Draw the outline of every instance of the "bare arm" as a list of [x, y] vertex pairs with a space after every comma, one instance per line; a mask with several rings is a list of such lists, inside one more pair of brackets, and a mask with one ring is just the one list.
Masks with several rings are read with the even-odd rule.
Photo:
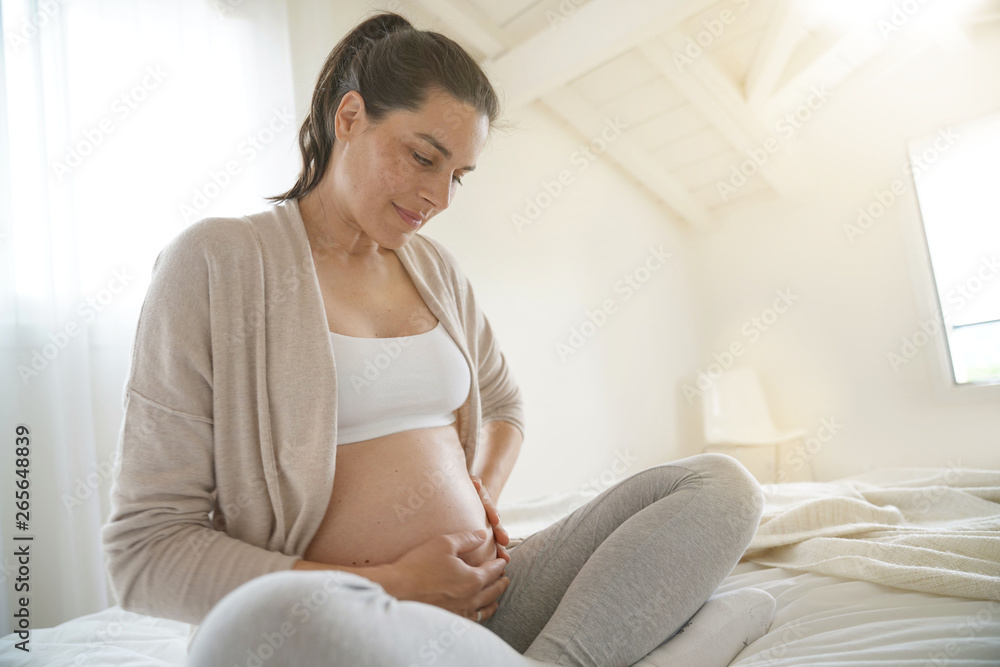
[[500, 495], [515, 465], [523, 440], [523, 436], [519, 428], [508, 422], [499, 420], [484, 422], [481, 432], [479, 447], [473, 467], [473, 474], [481, 478], [483, 484], [487, 489], [494, 502], [498, 501]]

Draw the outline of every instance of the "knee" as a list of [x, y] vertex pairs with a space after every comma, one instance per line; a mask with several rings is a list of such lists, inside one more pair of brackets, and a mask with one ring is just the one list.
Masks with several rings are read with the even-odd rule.
[[[728, 511], [734, 511], [746, 516], [756, 527], [763, 513], [764, 497], [762, 489], [756, 478], [734, 456], [718, 453], [702, 453], [669, 463], [653, 466], [632, 477], [649, 476], [661, 490], [675, 488], [679, 482], [699, 488], [699, 493], [707, 493], [706, 499], [719, 503]], [[678, 478], [676, 471], [678, 467], [688, 472], [682, 478]]]
[[242, 650], [276, 652], [292, 634], [303, 636], [319, 631], [326, 636], [348, 628], [329, 627], [330, 623], [346, 625], [357, 615], [355, 608], [347, 606], [355, 602], [373, 602], [380, 596], [390, 597], [378, 584], [358, 575], [341, 571], [314, 571], [304, 572], [287, 570], [265, 574], [245, 583], [233, 590], [212, 608], [201, 624], [190, 648], [189, 664], [197, 666], [223, 664], [238, 646]]
[[702, 453], [691, 458], [696, 461], [697, 468], [707, 482], [733, 500], [739, 508], [744, 509], [756, 525], [762, 515], [764, 506], [764, 496], [760, 484], [741, 462], [729, 455], [720, 453]]

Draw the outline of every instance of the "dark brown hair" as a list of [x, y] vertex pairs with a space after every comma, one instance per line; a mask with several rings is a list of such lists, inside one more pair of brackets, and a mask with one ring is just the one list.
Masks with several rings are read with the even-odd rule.
[[399, 110], [419, 111], [430, 94], [440, 91], [470, 105], [488, 118], [490, 128], [506, 126], [499, 122], [500, 104], [496, 93], [484, 72], [470, 55], [456, 42], [436, 32], [415, 29], [405, 17], [393, 12], [378, 12], [359, 24], [335, 46], [326, 59], [316, 83], [309, 112], [300, 129], [298, 139], [303, 165], [296, 184], [284, 194], [265, 198], [272, 202], [300, 198], [316, 187], [326, 171], [335, 140], [334, 118], [343, 97], [348, 91], [356, 91], [363, 97], [366, 116], [375, 125], [391, 112]]

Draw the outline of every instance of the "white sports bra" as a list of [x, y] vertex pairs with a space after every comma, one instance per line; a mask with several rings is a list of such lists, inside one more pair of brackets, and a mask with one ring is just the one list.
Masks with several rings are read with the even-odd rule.
[[375, 438], [388, 434], [413, 429], [448, 425], [456, 421], [455, 412], [467, 399], [471, 386], [470, 368], [460, 349], [439, 321], [433, 330], [411, 336], [380, 338], [355, 337], [329, 332], [335, 359], [338, 391], [337, 445], [342, 445]]

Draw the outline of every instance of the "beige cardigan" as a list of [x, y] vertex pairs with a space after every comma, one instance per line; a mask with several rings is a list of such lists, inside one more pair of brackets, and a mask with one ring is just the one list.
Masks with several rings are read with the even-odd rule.
[[[109, 581], [122, 609], [197, 625], [220, 599], [245, 582], [274, 571], [288, 570], [302, 556], [324, 517], [332, 489], [336, 461], [337, 383], [327, 320], [309, 242], [296, 200], [291, 200], [245, 217], [203, 219], [185, 229], [158, 254], [138, 320], [114, 464], [110, 516], [101, 533]], [[396, 253], [426, 304], [458, 345], [471, 367], [472, 383], [468, 399], [457, 412], [459, 434], [470, 472], [483, 422], [502, 419], [524, 431], [521, 394], [490, 327], [453, 255], [438, 242], [418, 233]]]

